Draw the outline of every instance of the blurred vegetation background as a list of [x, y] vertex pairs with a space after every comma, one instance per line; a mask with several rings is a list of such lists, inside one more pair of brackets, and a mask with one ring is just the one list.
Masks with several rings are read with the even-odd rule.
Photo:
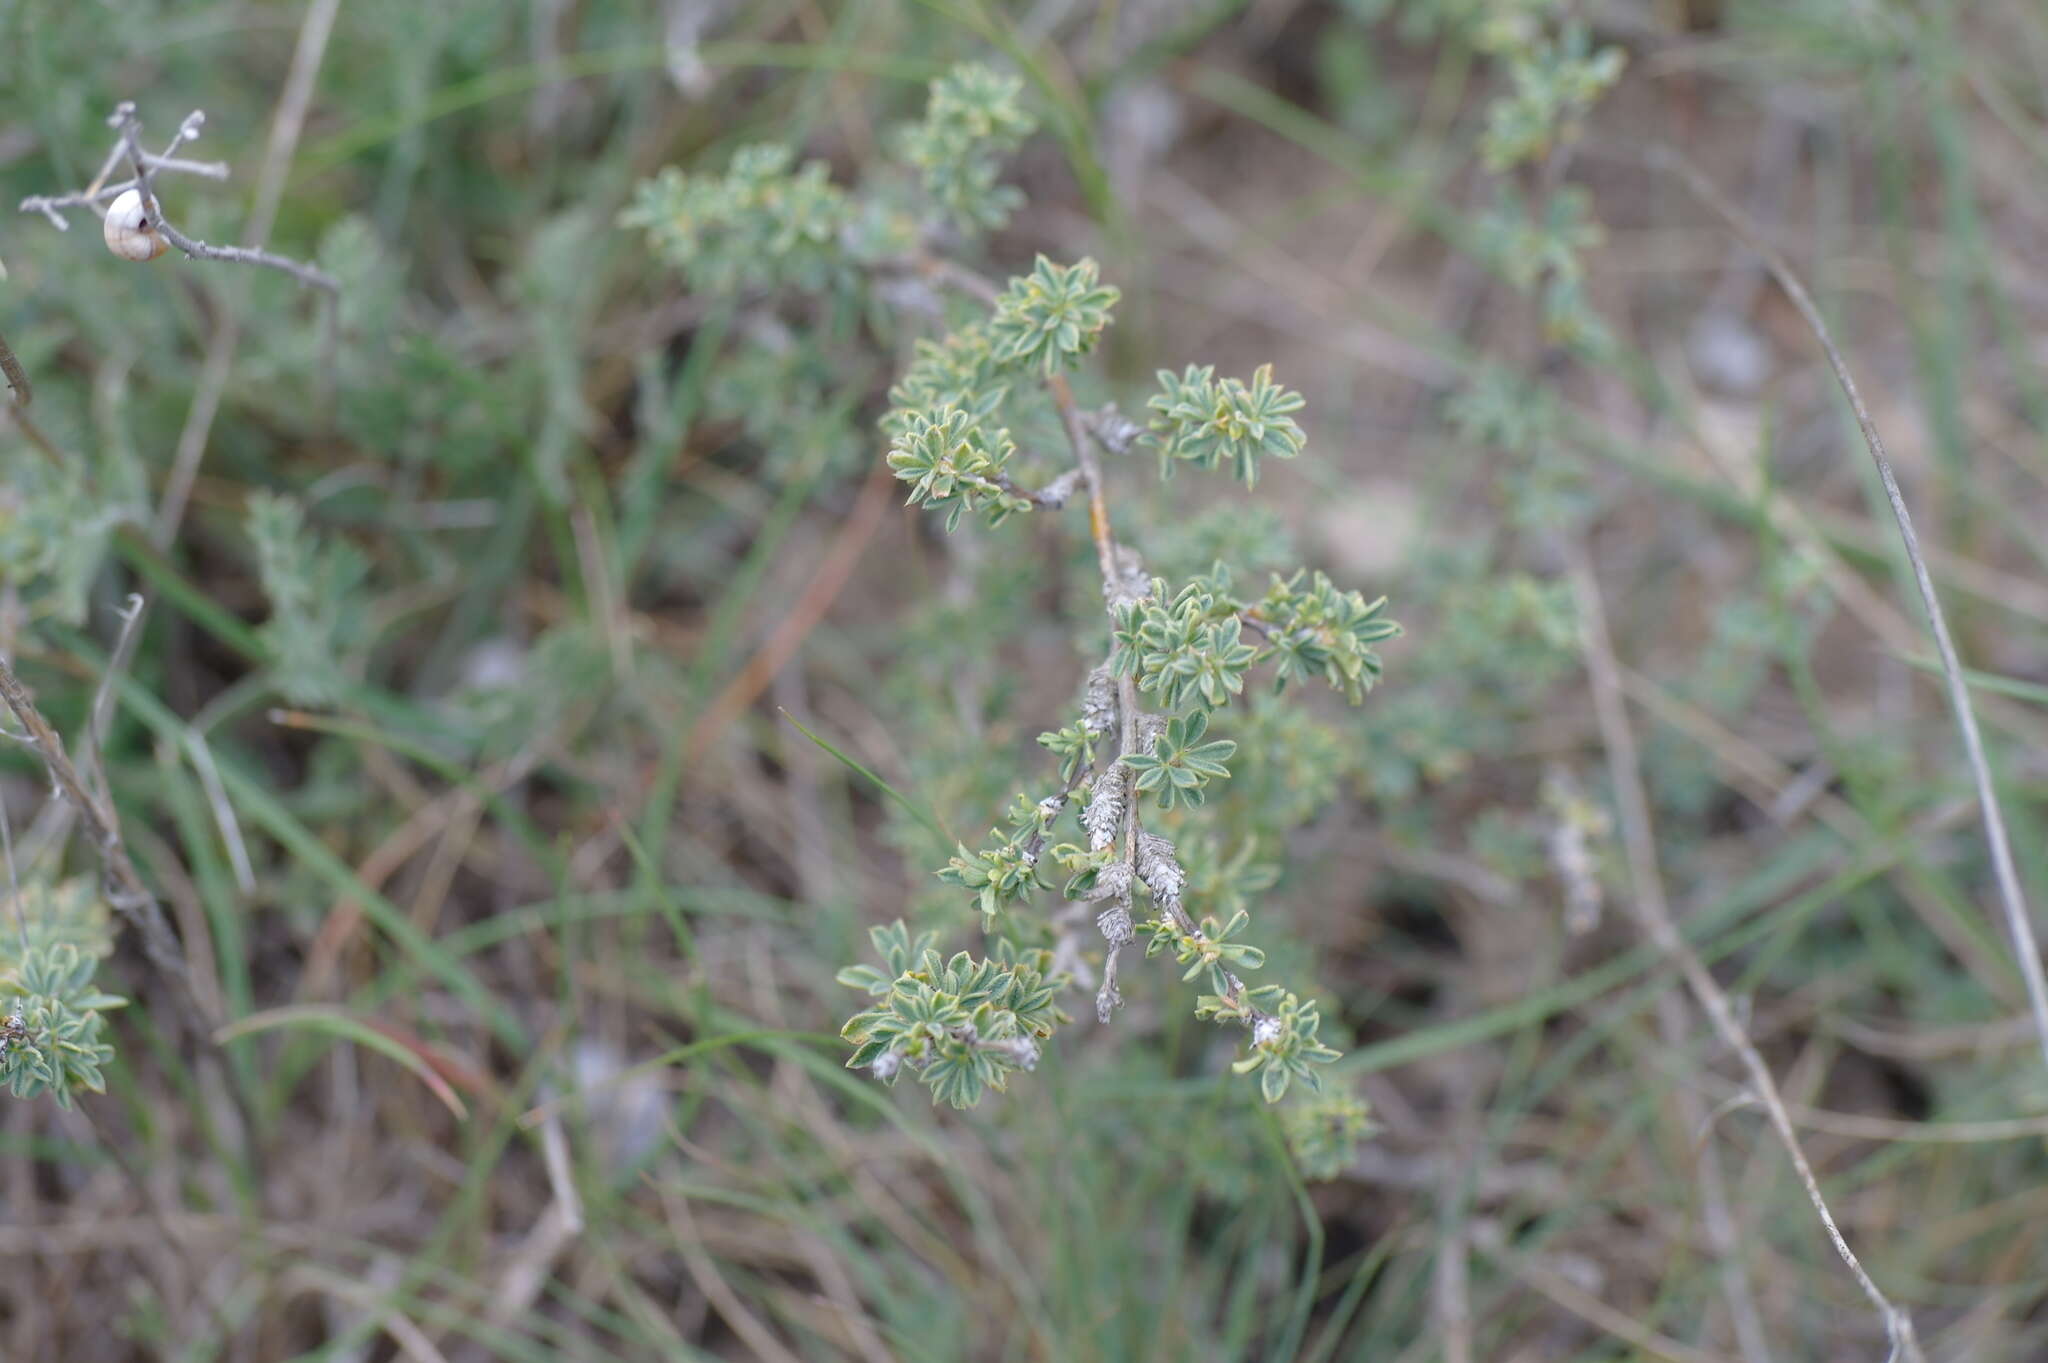
[[[91, 220], [0, 225], [0, 330], [34, 381], [36, 430], [0, 417], [0, 647], [75, 751], [108, 676], [100, 765], [134, 859], [175, 923], [218, 1046], [127, 935], [101, 972], [115, 1049], [104, 1096], [0, 1103], [0, 1355], [11, 1360], [1181, 1359], [1538, 1360], [1884, 1358], [1885, 1333], [1829, 1247], [1731, 1058], [1682, 993], [1637, 926], [1569, 567], [1592, 564], [1640, 747], [1666, 894], [1774, 1069], [1844, 1230], [1938, 1360], [2048, 1357], [2048, 1095], [1960, 755], [1882, 493], [1809, 333], [1752, 256], [1639, 151], [1680, 145], [1790, 253], [1835, 324], [1898, 463], [1973, 678], [2026, 883], [2048, 899], [2048, 289], [2048, 13], [2032, 0], [1122, 0], [0, 1], [0, 190], [9, 201], [86, 185], [126, 98], [158, 141], [195, 107], [230, 181], [166, 180], [165, 208], [190, 236], [233, 242], [276, 206], [268, 243], [341, 279], [335, 305], [270, 271], [108, 255]], [[874, 424], [915, 333], [858, 315], [697, 296], [616, 215], [662, 166], [720, 174], [738, 146], [785, 141], [848, 184], [880, 172], [930, 80], [965, 58], [1021, 73], [1042, 129], [1006, 167], [1022, 206], [970, 262], [994, 276], [1091, 254], [1124, 295], [1093, 401], [1141, 399], [1155, 367], [1273, 365], [1308, 401], [1309, 450], [1258, 489], [1111, 467], [1156, 572], [1311, 562], [1392, 605], [1407, 630], [1367, 704], [1251, 712], [1210, 877], [1252, 907], [1266, 947], [1351, 1048], [1331, 1080], [1371, 1101], [1379, 1132], [1327, 1168], [1305, 1168], [1159, 962], [1132, 964], [1115, 1024], [1078, 1023], [1031, 1076], [964, 1115], [842, 1069], [840, 967], [893, 916], [971, 944], [971, 903], [929, 876], [952, 846], [803, 734], [811, 731], [966, 838], [1000, 817], [1091, 659], [1089, 548], [1069, 525], [939, 532], [897, 503]], [[1627, 61], [1530, 170], [1498, 169], [1518, 111], [1549, 98], [1500, 55], [1502, 28], [1531, 22]], [[0, 745], [0, 796], [28, 880], [94, 875], [94, 848], [62, 837], [34, 751]], [[149, 602], [131, 658], [109, 667], [129, 592]]]

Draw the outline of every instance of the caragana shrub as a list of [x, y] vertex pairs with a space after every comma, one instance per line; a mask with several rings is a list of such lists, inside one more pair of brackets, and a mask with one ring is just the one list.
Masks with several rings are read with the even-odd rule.
[[[1106, 1024], [1122, 1005], [1126, 955], [1169, 958], [1189, 987], [1195, 1017], [1242, 1031], [1235, 1071], [1255, 1077], [1265, 1100], [1321, 1089], [1318, 1071], [1340, 1054], [1324, 1037], [1320, 1005], [1285, 981], [1266, 979], [1253, 921], [1277, 872], [1248, 841], [1202, 822], [1249, 757], [1271, 791], [1274, 774], [1313, 768], [1313, 756], [1241, 752], [1241, 734], [1311, 740], [1325, 732], [1278, 718], [1304, 687], [1327, 687], [1356, 705], [1380, 679], [1379, 644], [1400, 632], [1384, 604], [1306, 567], [1244, 578], [1221, 554], [1173, 581], [1148, 571], [1143, 542], [1113, 526], [1106, 471], [1219, 474], [1252, 489], [1269, 462], [1303, 454], [1302, 397], [1263, 366], [1244, 376], [1197, 364], [1164, 371], [1136, 416], [1112, 404], [1084, 411], [1071, 386], [1112, 323], [1120, 295], [1092, 259], [1037, 261], [1001, 285], [959, 263], [960, 249], [1017, 207], [1017, 195], [997, 183], [1000, 162], [1032, 129], [1015, 77], [969, 65], [933, 82], [928, 115], [894, 142], [906, 164], [855, 191], [840, 189], [784, 148], [744, 150], [722, 176], [666, 173], [647, 183], [623, 219], [697, 289], [716, 292], [742, 311], [733, 333], [787, 347], [792, 317], [853, 313], [910, 351], [879, 420], [888, 465], [912, 503], [940, 515], [947, 530], [1063, 514], [1083, 521], [1099, 582], [1100, 611], [1086, 624], [1072, 708], [1014, 759], [1030, 788], [977, 845], [959, 844], [935, 876], [979, 916], [979, 948], [942, 950], [942, 932], [892, 922], [872, 930], [873, 960], [842, 969], [838, 980], [868, 996], [843, 1029], [852, 1066], [890, 1083], [911, 1076], [938, 1102], [966, 1108], [1040, 1063], [1077, 990]], [[1334, 1170], [1370, 1122], [1356, 1098], [1337, 1093], [1291, 1109], [1285, 1125], [1308, 1171]], [[1274, 538], [1255, 516], [1236, 525], [1157, 528], [1178, 563], [1196, 538], [1220, 551]], [[946, 325], [914, 340], [904, 331], [929, 316]], [[1261, 825], [1300, 820], [1293, 808]]]

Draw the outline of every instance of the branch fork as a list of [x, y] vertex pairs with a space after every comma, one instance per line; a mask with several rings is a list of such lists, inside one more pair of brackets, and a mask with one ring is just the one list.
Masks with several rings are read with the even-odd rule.
[[[158, 172], [191, 174], [214, 180], [225, 180], [230, 172], [226, 163], [193, 161], [174, 155], [183, 146], [199, 137], [206, 119], [202, 109], [189, 113], [161, 153], [150, 154], [140, 145], [141, 128], [133, 101], [121, 101], [106, 122], [116, 132], [116, 143], [91, 183], [81, 191], [51, 196], [29, 196], [21, 201], [18, 211], [40, 213], [61, 232], [70, 228], [63, 209], [84, 207], [104, 218], [102, 204], [132, 190], [140, 194], [151, 228], [190, 259], [217, 260], [278, 270], [306, 285], [334, 295], [339, 290], [338, 280], [318, 267], [255, 247], [213, 245], [187, 236], [167, 219], [153, 181]], [[133, 174], [130, 179], [109, 183], [109, 179], [125, 161]]]

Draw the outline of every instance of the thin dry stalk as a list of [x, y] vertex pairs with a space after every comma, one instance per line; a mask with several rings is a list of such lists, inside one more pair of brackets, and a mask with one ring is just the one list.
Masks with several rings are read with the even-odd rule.
[[573, 1236], [582, 1232], [585, 1223], [582, 1199], [576, 1187], [566, 1137], [559, 1113], [552, 1113], [541, 1125], [541, 1137], [544, 1165], [554, 1202], [566, 1233]]
[[254, 868], [238, 820], [220, 777], [210, 746], [201, 732], [194, 726], [186, 731], [184, 744], [191, 764], [201, 783], [202, 791], [224, 842], [238, 886], [245, 894], [254, 894], [256, 887]]
[[675, 1243], [688, 1273], [725, 1323], [756, 1357], [767, 1363], [801, 1363], [797, 1358], [746, 1304], [727, 1282], [704, 1245], [704, 1240], [689, 1209], [687, 1196], [661, 1183], [652, 1180], [675, 1234]]
[[[282, 195], [291, 160], [303, 128], [307, 107], [338, 10], [339, 0], [316, 0], [303, 21], [255, 186], [255, 203], [246, 227], [246, 238], [257, 246], [267, 237]], [[173, 463], [151, 532], [153, 545], [163, 549], [176, 538], [222, 397], [239, 336], [239, 327], [234, 312], [225, 312], [211, 337], [196, 392], [180, 435]], [[336, 290], [330, 278], [326, 286], [331, 294]]]
[[[1919, 1122], [1795, 1105], [1787, 1107], [1795, 1123], [1802, 1128], [1849, 1139], [1920, 1144], [1976, 1144], [2048, 1138], [2048, 1116], [1952, 1122]], [[1730, 1111], [1756, 1104], [1754, 1096], [1745, 1091], [1732, 1096], [1722, 1107]]]
[[4, 339], [0, 336], [0, 371], [13, 394], [13, 403], [9, 413], [18, 427], [43, 454], [54, 462], [62, 463], [64, 457], [28, 416], [26, 410], [33, 400], [34, 390], [26, 371]]
[[[1439, 1188], [1439, 1229], [1431, 1285], [1431, 1308], [1435, 1331], [1441, 1342], [1443, 1363], [1472, 1363], [1474, 1356], [1474, 1324], [1470, 1292], [1472, 1236], [1468, 1220], [1469, 1196], [1465, 1189], [1452, 1190], [1452, 1180], [1446, 1178]], [[1456, 1083], [1460, 1092], [1451, 1140], [1451, 1167], [1462, 1170], [1474, 1166], [1478, 1137], [1478, 1113], [1469, 1067]]]
[[392, 1294], [375, 1284], [359, 1282], [317, 1265], [300, 1263], [288, 1270], [286, 1280], [291, 1287], [318, 1293], [346, 1304], [374, 1320], [377, 1328], [389, 1336], [410, 1363], [448, 1363], [446, 1357], [422, 1328], [392, 1304]]
[[[159, 902], [138, 873], [123, 844], [113, 812], [92, 794], [65, 750], [62, 740], [41, 714], [28, 691], [6, 660], [0, 660], [0, 699], [20, 723], [59, 795], [84, 823], [87, 833], [100, 853], [109, 903], [137, 928], [145, 951], [154, 965], [178, 984], [181, 995], [198, 1008], [198, 998], [193, 992], [183, 953], [171, 932]], [[213, 1023], [202, 1016], [202, 1033], [209, 1032]]]
[[[21, 949], [25, 955], [31, 946], [20, 896], [21, 886], [15, 857], [10, 816], [6, 808], [4, 796], [0, 796], [0, 857], [4, 857], [4, 866], [13, 922], [17, 932]], [[4, 930], [4, 924], [0, 924], [0, 930]]]
[[1593, 699], [1618, 805], [1620, 829], [1636, 893], [1634, 902], [1647, 937], [1674, 965], [1728, 1047], [1740, 1058], [1751, 1086], [1785, 1148], [1810, 1203], [1856, 1283], [1881, 1316], [1891, 1345], [1889, 1363], [1922, 1363], [1923, 1357], [1909, 1316], [1886, 1297], [1852, 1250], [1825, 1200], [1773, 1075], [1736, 1015], [1734, 1005], [1675, 926], [1664, 896], [1649, 805], [1597, 581], [1582, 545], [1565, 549], [1581, 617], [1583, 650], [1592, 685]]
[[340, 0], [314, 0], [304, 16], [256, 179], [254, 203], [244, 231], [251, 246], [259, 245], [267, 238], [281, 203], [291, 162], [302, 133], [313, 90], [340, 6]]
[[1564, 1310], [1617, 1339], [1626, 1342], [1645, 1357], [1668, 1363], [1723, 1363], [1720, 1358], [1659, 1334], [1559, 1274], [1528, 1261], [1502, 1255], [1499, 1261], [1516, 1278]]
[[0, 337], [0, 375], [3, 375], [14, 395], [16, 405], [24, 409], [33, 401], [33, 387], [24, 368], [5, 341], [4, 337]]
[[1648, 153], [1648, 163], [1677, 177], [1699, 200], [1724, 220], [1760, 257], [1813, 332], [1838, 383], [1847, 398], [1886, 493], [1933, 633], [1948, 695], [1974, 781], [2002, 907], [2027, 992], [2044, 1061], [2048, 1061], [2048, 981], [2014, 861], [2003, 816], [1955, 646], [1902, 492], [1872, 417], [1820, 310], [1786, 259], [1712, 181], [1672, 148], [1657, 146]]
[[119, 677], [127, 670], [139, 638], [145, 600], [139, 593], [130, 593], [118, 614], [121, 624], [115, 644], [94, 695], [77, 765], [85, 778], [95, 786], [102, 798], [110, 803], [112, 798], [100, 756], [111, 715], [113, 693]]

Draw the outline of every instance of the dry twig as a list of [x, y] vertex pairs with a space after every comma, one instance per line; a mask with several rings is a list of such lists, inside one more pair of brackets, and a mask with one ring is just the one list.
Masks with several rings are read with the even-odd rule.
[[1973, 777], [2003, 911], [2026, 989], [2043, 1058], [2048, 1062], [2048, 980], [2011, 851], [2006, 827], [1964, 678], [1964, 672], [1903, 495], [1873, 419], [1820, 310], [1787, 260], [1711, 180], [1673, 149], [1657, 145], [1646, 155], [1650, 166], [1673, 174], [1757, 253], [1814, 334], [1837, 381], [1849, 403], [1887, 495], [1936, 644], [1948, 695]]
[[[87, 207], [98, 213], [100, 203], [133, 188], [139, 193], [154, 230], [188, 257], [262, 266], [289, 274], [301, 283], [333, 294], [339, 288], [334, 277], [310, 265], [258, 248], [213, 245], [189, 237], [168, 220], [154, 188], [154, 176], [161, 171], [196, 174], [207, 178], [224, 179], [228, 173], [225, 164], [193, 162], [172, 155], [180, 146], [199, 137], [206, 117], [200, 109], [188, 115], [162, 153], [150, 155], [140, 144], [141, 127], [132, 101], [121, 101], [106, 122], [116, 133], [116, 145], [98, 176], [85, 190], [52, 196], [31, 196], [21, 201], [19, 211], [40, 213], [60, 230], [69, 230], [64, 208]], [[133, 173], [130, 181], [108, 184], [107, 177], [122, 160], [128, 161]]]
[[33, 399], [33, 389], [27, 374], [3, 337], [0, 337], [0, 370], [14, 395], [16, 405], [21, 408], [29, 406]]
[[58, 795], [75, 811], [100, 854], [109, 904], [136, 926], [151, 962], [177, 982], [183, 994], [197, 1005], [183, 956], [158, 900], [142, 879], [124, 847], [114, 813], [92, 793], [67, 754], [61, 739], [36, 707], [30, 694], [6, 660], [0, 660], [0, 699], [23, 728], [26, 742], [35, 749]]
[[1852, 1250], [1824, 1198], [1773, 1075], [1744, 1028], [1730, 999], [1676, 927], [1664, 898], [1647, 795], [1622, 693], [1619, 669], [1608, 634], [1599, 586], [1581, 545], [1568, 546], [1570, 573], [1580, 608], [1584, 650], [1597, 718], [1607, 755], [1618, 810], [1620, 830], [1634, 885], [1637, 914], [1650, 941], [1673, 963], [1726, 1045], [1742, 1062], [1752, 1090], [1784, 1146], [1813, 1209], [1862, 1292], [1879, 1312], [1891, 1344], [1890, 1363], [1920, 1363], [1922, 1356], [1909, 1315], [1886, 1297]]

